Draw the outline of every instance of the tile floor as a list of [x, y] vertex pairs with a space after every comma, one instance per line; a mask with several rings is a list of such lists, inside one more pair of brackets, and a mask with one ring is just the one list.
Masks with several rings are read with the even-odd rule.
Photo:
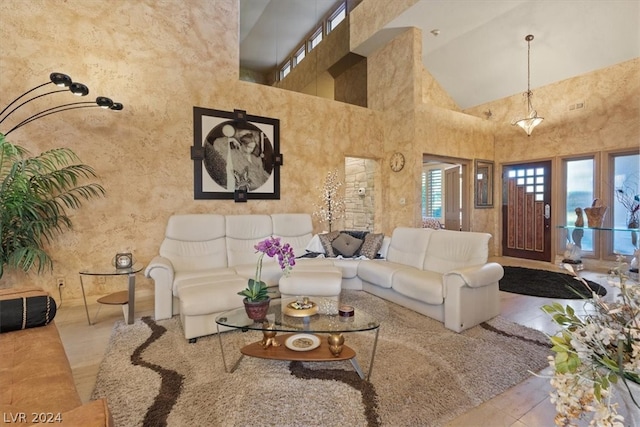
[[[89, 400], [94, 387], [99, 366], [106, 348], [114, 321], [124, 318], [120, 306], [101, 306], [96, 303], [89, 306], [91, 315], [95, 316], [96, 310], [100, 309], [96, 324], [89, 327], [83, 305], [71, 305], [62, 303], [55, 320], [60, 332], [73, 372], [78, 389], [83, 401]], [[548, 399], [550, 387], [547, 378], [532, 376], [527, 380], [462, 415], [448, 424], [449, 427], [498, 427], [502, 426], [527, 427], [554, 426], [555, 409]], [[503, 316], [515, 322], [552, 334], [556, 327], [539, 308], [551, 300], [541, 298], [531, 297], [501, 292], [501, 310]], [[136, 293], [136, 318], [147, 315], [153, 315], [153, 298], [152, 291], [142, 290]], [[503, 265], [516, 265], [557, 270], [554, 264], [507, 258], [495, 258]], [[585, 272], [581, 273], [584, 277], [605, 285], [604, 279], [605, 272]], [[579, 310], [583, 303], [574, 301], [566, 301]]]

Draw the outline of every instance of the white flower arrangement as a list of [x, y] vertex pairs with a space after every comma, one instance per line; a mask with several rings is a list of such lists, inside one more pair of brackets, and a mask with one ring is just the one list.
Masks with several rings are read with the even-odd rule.
[[[549, 363], [554, 372], [550, 382], [552, 386], [551, 401], [556, 407], [555, 424], [562, 426], [574, 425], [575, 421], [589, 413], [593, 414], [589, 425], [623, 427], [624, 418], [617, 411], [618, 404], [613, 401], [614, 388], [611, 383], [617, 383], [629, 392], [634, 403], [640, 408], [640, 396], [634, 396], [628, 383], [640, 384], [640, 285], [628, 282], [625, 272], [627, 267], [623, 256], [617, 255], [617, 265], [609, 274], [608, 283], [619, 292], [620, 301], [607, 303], [600, 295], [592, 292], [592, 298], [585, 303], [585, 315], [577, 315], [572, 307], [554, 303], [541, 307], [562, 329], [550, 338], [556, 356], [549, 356]], [[565, 268], [578, 280], [590, 289], [586, 281], [577, 276], [570, 264], [564, 264]]]

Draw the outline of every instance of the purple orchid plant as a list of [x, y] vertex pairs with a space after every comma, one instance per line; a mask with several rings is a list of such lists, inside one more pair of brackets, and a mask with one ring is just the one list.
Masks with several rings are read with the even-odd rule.
[[266, 255], [272, 258], [276, 257], [284, 275], [287, 276], [295, 265], [295, 256], [292, 248], [289, 243], [282, 243], [280, 238], [271, 236], [255, 245], [256, 253], [260, 253], [257, 264], [255, 277], [248, 280], [248, 287], [237, 294], [246, 297], [248, 302], [266, 301], [269, 297], [266, 283], [261, 280], [262, 265], [264, 256]]

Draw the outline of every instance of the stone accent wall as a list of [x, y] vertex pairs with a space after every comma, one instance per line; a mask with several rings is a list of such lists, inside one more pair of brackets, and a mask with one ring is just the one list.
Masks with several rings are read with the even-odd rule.
[[[374, 231], [375, 209], [375, 161], [370, 159], [347, 157], [345, 160], [345, 221], [345, 229], [352, 230], [361, 230]], [[364, 194], [362, 194], [360, 189], [364, 189]]]

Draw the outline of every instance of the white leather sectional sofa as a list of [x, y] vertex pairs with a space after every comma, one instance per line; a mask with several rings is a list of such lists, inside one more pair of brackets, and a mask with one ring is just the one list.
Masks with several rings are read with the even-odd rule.
[[[257, 258], [254, 247], [257, 242], [273, 235], [290, 244], [298, 257], [304, 254], [313, 237], [312, 220], [308, 214], [238, 215], [192, 214], [171, 216], [158, 254], [146, 268], [145, 275], [155, 280], [155, 318], [161, 320], [180, 313], [186, 339], [216, 333], [215, 317], [223, 311], [242, 306], [242, 297], [237, 294], [255, 274]], [[385, 237], [383, 259], [347, 259], [318, 257], [298, 259], [294, 270], [316, 270], [325, 266], [335, 266], [341, 268], [343, 289], [359, 289], [386, 299], [443, 322], [447, 328], [459, 332], [496, 316], [499, 312], [498, 280], [503, 276], [503, 268], [497, 263], [487, 263], [490, 234], [482, 233], [399, 227], [394, 230], [391, 237]], [[265, 256], [261, 279], [271, 286], [276, 286], [282, 273], [276, 261]]]

